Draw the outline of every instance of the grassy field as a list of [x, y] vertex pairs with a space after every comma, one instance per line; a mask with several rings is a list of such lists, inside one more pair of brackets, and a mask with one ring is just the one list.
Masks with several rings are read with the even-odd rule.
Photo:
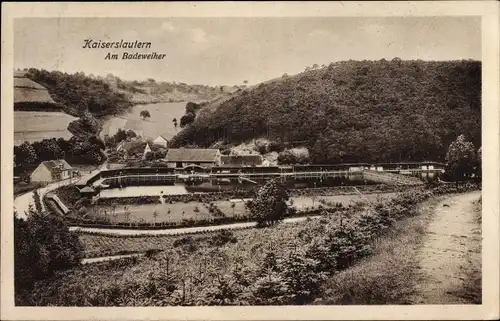
[[[179, 132], [180, 128], [175, 128], [172, 121], [175, 117], [180, 125], [180, 118], [184, 115], [186, 103], [184, 102], [180, 103], [163, 103], [144, 105], [138, 105], [133, 107], [129, 113], [116, 117], [110, 118], [104, 122], [101, 136], [108, 135], [112, 135], [118, 131], [119, 128], [124, 129], [128, 120], [132, 120], [139, 128], [127, 128], [137, 132], [142, 131], [144, 137], [154, 139], [161, 135], [163, 135], [167, 140]], [[141, 120], [140, 113], [143, 110], [150, 111], [151, 117], [145, 120]]]
[[26, 141], [32, 142], [44, 139], [55, 138], [61, 138], [69, 139], [72, 135], [67, 129], [69, 123], [77, 119], [74, 117], [61, 112], [46, 112], [24, 111], [14, 111], [14, 144], [19, 145]]

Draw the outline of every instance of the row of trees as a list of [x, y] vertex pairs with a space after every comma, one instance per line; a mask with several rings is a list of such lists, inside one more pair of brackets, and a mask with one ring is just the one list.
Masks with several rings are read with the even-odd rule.
[[105, 156], [103, 152], [105, 148], [104, 142], [94, 135], [89, 138], [84, 138], [75, 136], [68, 140], [61, 138], [57, 139], [53, 138], [31, 143], [25, 142], [18, 146], [14, 146], [14, 161], [16, 166], [14, 172], [15, 175], [21, 175], [25, 172], [37, 166], [40, 162], [57, 159], [65, 159], [72, 164], [91, 164], [95, 165], [100, 164], [105, 160]]
[[309, 147], [311, 163], [386, 162], [430, 160], [445, 161], [447, 146], [462, 133], [467, 133], [472, 143], [479, 147], [481, 136], [481, 63], [476, 61], [425, 62], [421, 61], [350, 61], [332, 64], [327, 67], [288, 77], [285, 81], [268, 83], [243, 92], [222, 103], [216, 111], [200, 114], [191, 125], [183, 129], [169, 142], [173, 148], [193, 144], [202, 147], [208, 147], [219, 141], [235, 145], [255, 138], [266, 137], [272, 141], [280, 141]]

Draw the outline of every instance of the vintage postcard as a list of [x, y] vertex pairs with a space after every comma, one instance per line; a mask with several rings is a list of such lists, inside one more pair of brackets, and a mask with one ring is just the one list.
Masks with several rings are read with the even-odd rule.
[[2, 219], [1, 320], [203, 320], [498, 319], [499, 311], [499, 5], [492, 1], [452, 2], [290, 2], [3, 3], [2, 8]]

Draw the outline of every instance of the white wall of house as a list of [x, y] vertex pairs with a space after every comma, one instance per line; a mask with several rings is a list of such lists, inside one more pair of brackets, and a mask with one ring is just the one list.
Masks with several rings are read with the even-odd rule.
[[158, 137], [152, 142], [156, 145], [162, 146], [162, 147], [166, 148], [167, 146], [167, 141], [162, 137]]
[[30, 177], [32, 182], [51, 182], [53, 179], [51, 171], [44, 165], [40, 164], [33, 172]]
[[60, 175], [61, 177], [61, 179], [66, 179], [70, 177], [69, 175], [69, 171], [65, 170], [66, 171], [62, 171]]
[[217, 153], [214, 160], [214, 164], [217, 166], [220, 166], [221, 164], [221, 155], [220, 151], [217, 151]]

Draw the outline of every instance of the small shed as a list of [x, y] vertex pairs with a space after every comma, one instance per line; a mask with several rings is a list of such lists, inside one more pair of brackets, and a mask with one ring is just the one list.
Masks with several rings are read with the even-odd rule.
[[94, 188], [87, 186], [80, 190], [80, 192], [82, 196], [91, 197], [95, 196], [97, 192], [96, 191]]

